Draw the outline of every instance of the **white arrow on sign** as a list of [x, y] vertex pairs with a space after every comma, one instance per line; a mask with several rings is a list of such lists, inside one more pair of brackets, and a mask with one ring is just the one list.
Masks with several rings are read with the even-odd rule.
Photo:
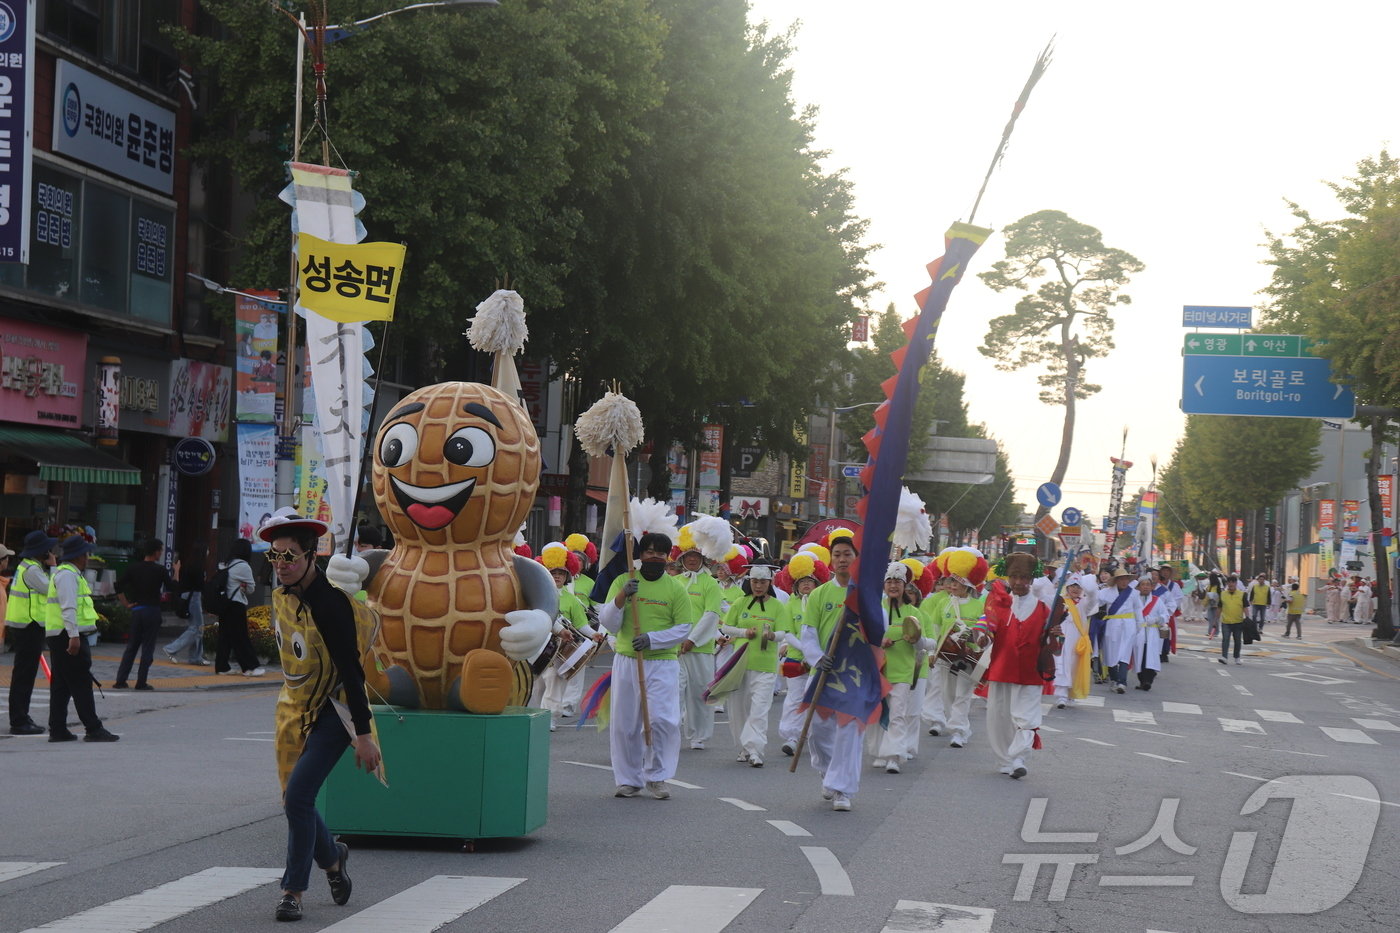
[[863, 470], [862, 466], [848, 465], [843, 467], [842, 471], [843, 477], [854, 478], [858, 478]]
[[1194, 338], [1187, 341], [1187, 346], [1193, 349], [1197, 348], [1201, 344]]
[[1340, 397], [1341, 394], [1347, 387], [1338, 383], [1335, 388], [1334, 395], [1334, 400]]
[[1203, 390], [1204, 374], [1198, 378], [1194, 384], [1194, 387], [1199, 395], [1203, 396], [1204, 394]]
[[1256, 349], [1257, 344], [1254, 340], [1250, 339], [1245, 344], [1246, 349], [1251, 353]]

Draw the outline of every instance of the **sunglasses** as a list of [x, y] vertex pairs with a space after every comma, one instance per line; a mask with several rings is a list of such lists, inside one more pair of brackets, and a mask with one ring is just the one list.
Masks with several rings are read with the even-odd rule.
[[270, 548], [266, 553], [266, 557], [269, 562], [291, 564], [297, 562], [305, 556], [305, 552], [295, 552], [291, 550], [281, 550], [274, 548]]

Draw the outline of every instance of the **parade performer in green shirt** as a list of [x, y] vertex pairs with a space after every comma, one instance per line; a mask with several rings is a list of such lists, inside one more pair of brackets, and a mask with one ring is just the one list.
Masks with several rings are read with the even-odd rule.
[[[984, 611], [985, 597], [978, 592], [988, 573], [988, 564], [981, 552], [971, 548], [950, 548], [939, 555], [936, 564], [945, 581], [944, 589], [926, 599], [922, 607], [933, 624], [937, 646], [925, 693], [923, 717], [929, 735], [949, 734], [951, 748], [963, 748], [971, 738], [970, 708], [980, 676], [962, 653]], [[946, 644], [958, 647], [958, 651], [939, 652], [938, 648]]]
[[779, 634], [788, 628], [789, 620], [787, 607], [776, 595], [772, 585], [773, 567], [765, 565], [753, 565], [748, 570], [744, 596], [732, 605], [720, 631], [734, 640], [735, 651], [744, 650], [743, 663], [747, 666], [742, 682], [737, 689], [727, 695], [726, 706], [731, 732], [740, 749], [737, 760], [756, 768], [763, 766], [767, 740], [768, 723], [778, 665]]

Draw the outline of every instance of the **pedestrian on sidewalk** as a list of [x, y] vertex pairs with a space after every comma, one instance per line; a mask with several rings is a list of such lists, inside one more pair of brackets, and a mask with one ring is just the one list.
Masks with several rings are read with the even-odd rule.
[[30, 714], [31, 697], [45, 644], [45, 624], [50, 572], [56, 562], [56, 548], [58, 540], [36, 529], [25, 536], [19, 553], [20, 563], [10, 584], [9, 598], [4, 613], [5, 625], [10, 634], [15, 656], [12, 669], [8, 700], [10, 734], [18, 736], [41, 735], [46, 731], [34, 722]]
[[1327, 624], [1340, 624], [1343, 620], [1345, 609], [1345, 597], [1343, 593], [1343, 585], [1341, 579], [1335, 575], [1329, 575], [1328, 581], [1325, 588], [1325, 612]]
[[52, 682], [50, 691], [49, 742], [75, 741], [78, 737], [67, 728], [67, 712], [70, 701], [86, 729], [85, 742], [116, 742], [120, 737], [106, 730], [96, 711], [92, 688], [94, 681], [91, 671], [92, 662], [88, 637], [97, 631], [97, 613], [93, 604], [91, 588], [83, 573], [95, 544], [86, 540], [81, 534], [65, 538], [61, 546], [61, 561], [50, 576], [45, 622], [46, 640], [50, 655]]
[[1362, 580], [1355, 590], [1355, 607], [1353, 619], [1356, 624], [1371, 625], [1374, 617], [1374, 607], [1372, 591], [1368, 581]]
[[1214, 638], [1219, 632], [1221, 604], [1220, 596], [1226, 586], [1218, 571], [1211, 571], [1205, 593], [1205, 612], [1207, 627], [1207, 638]]
[[230, 672], [230, 652], [239, 665], [244, 676], [257, 677], [266, 673], [252, 647], [247, 624], [247, 605], [255, 584], [250, 564], [251, 554], [251, 542], [245, 538], [234, 541], [223, 567], [228, 570], [226, 596], [224, 611], [218, 615], [218, 634], [215, 663], [215, 675]]
[[1272, 595], [1272, 589], [1264, 573], [1260, 573], [1248, 589], [1248, 599], [1250, 616], [1258, 632], [1262, 632], [1266, 619], [1267, 612]]
[[165, 646], [164, 650], [172, 662], [177, 661], [181, 651], [187, 652], [187, 663], [194, 665], [204, 665], [208, 663], [204, 657], [204, 615], [202, 603], [202, 593], [205, 582], [204, 562], [205, 552], [202, 543], [176, 557], [175, 568], [180, 592], [187, 605], [187, 628], [176, 640]]
[[1287, 607], [1287, 617], [1284, 638], [1288, 637], [1290, 632], [1296, 628], [1296, 638], [1302, 639], [1301, 619], [1307, 599], [1302, 592], [1298, 583], [1294, 582], [1290, 586]]
[[139, 649], [140, 655], [135, 690], [153, 690], [147, 679], [162, 621], [162, 592], [176, 592], [178, 587], [161, 561], [164, 549], [163, 541], [152, 539], [143, 544], [139, 551], [143, 560], [129, 567], [115, 585], [121, 603], [131, 610], [132, 618], [127, 643], [118, 667], [113, 689], [125, 689], [129, 687], [127, 680]]

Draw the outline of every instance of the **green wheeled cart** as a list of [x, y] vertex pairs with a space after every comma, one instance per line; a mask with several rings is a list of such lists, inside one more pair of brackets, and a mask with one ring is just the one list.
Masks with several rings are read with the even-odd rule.
[[324, 784], [318, 802], [328, 828], [336, 834], [453, 837], [468, 840], [525, 835], [544, 825], [547, 815], [550, 713], [539, 708], [509, 707], [500, 715], [478, 715], [449, 711], [397, 710], [375, 705], [372, 709], [383, 754], [388, 788], [355, 767], [353, 753], [343, 756]]

